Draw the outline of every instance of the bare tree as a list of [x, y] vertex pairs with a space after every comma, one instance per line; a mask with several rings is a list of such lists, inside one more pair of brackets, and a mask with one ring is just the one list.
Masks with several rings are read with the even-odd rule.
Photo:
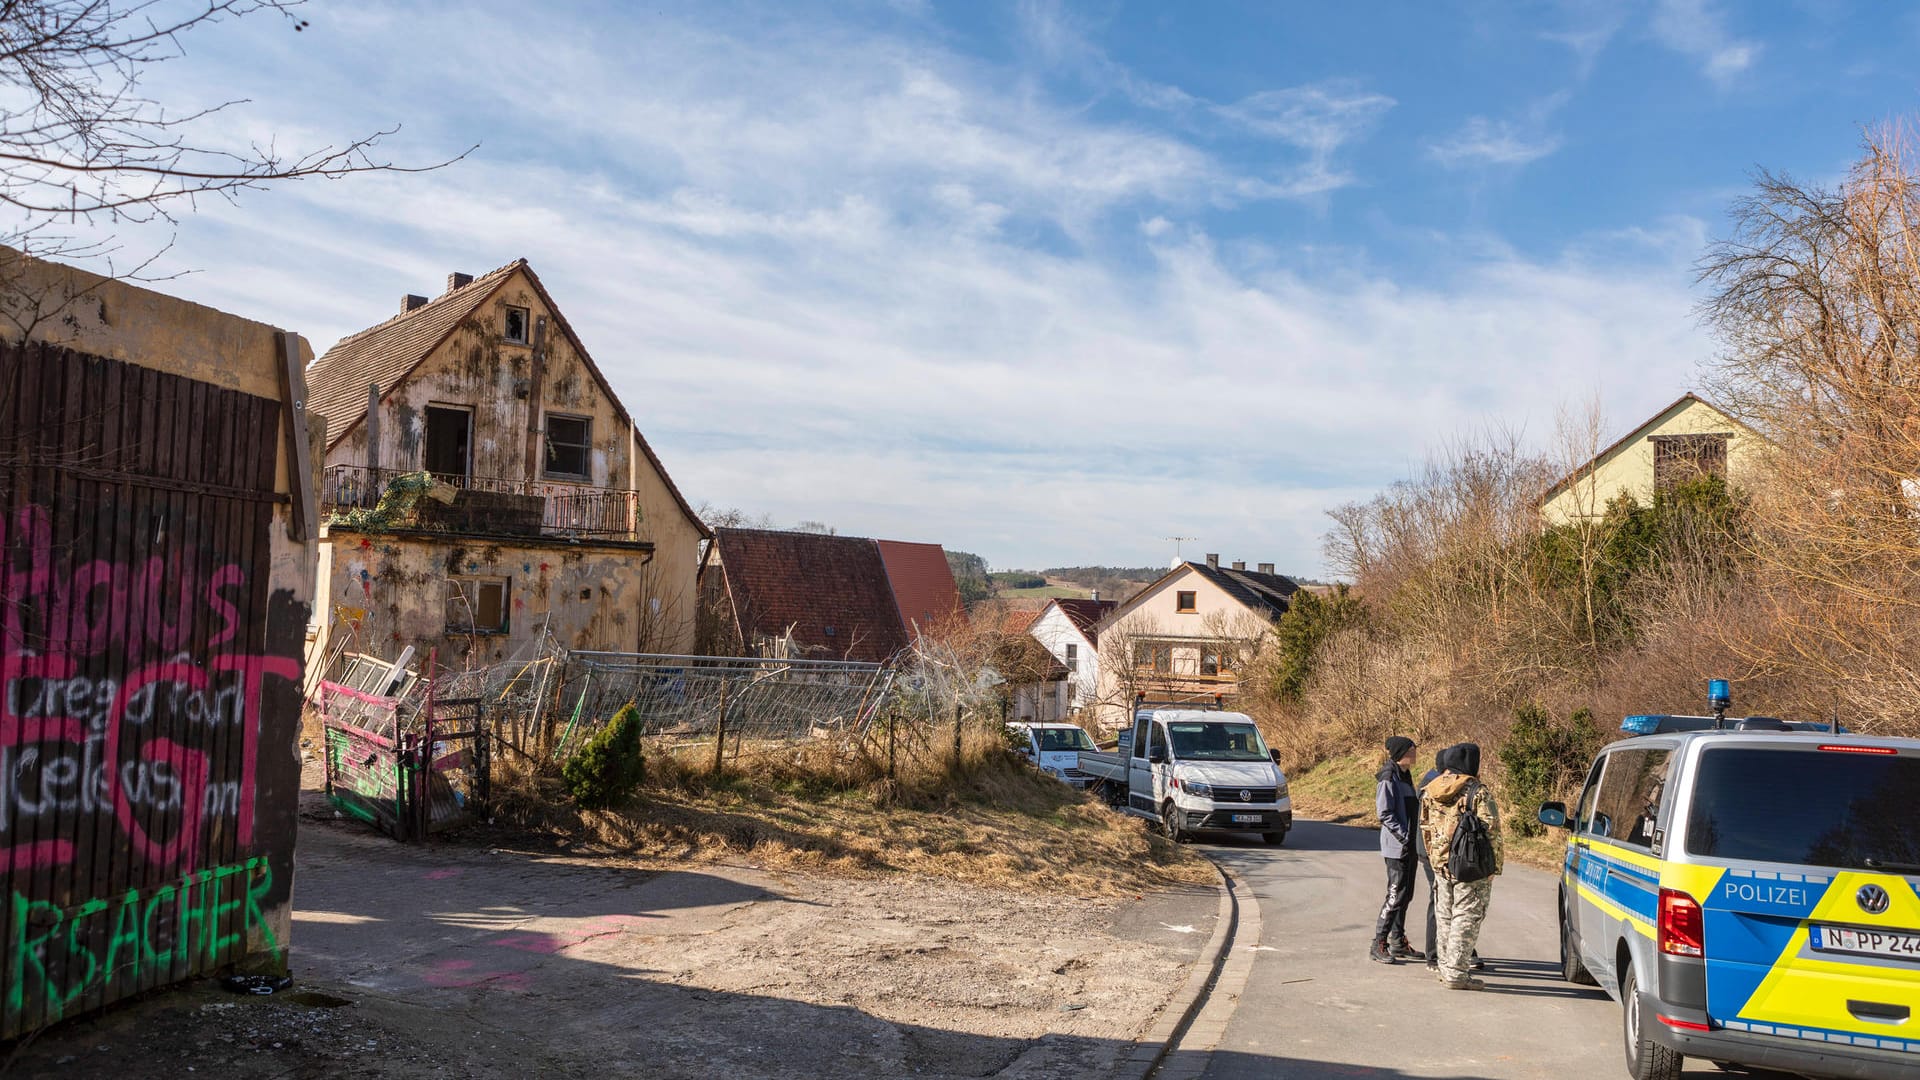
[[[300, 179], [337, 178], [365, 172], [414, 172], [440, 168], [456, 158], [421, 165], [400, 165], [378, 154], [380, 142], [398, 131], [397, 126], [322, 146], [290, 149], [274, 144], [224, 145], [208, 123], [242, 101], [232, 100], [182, 110], [146, 97], [141, 78], [154, 65], [180, 58], [189, 33], [220, 22], [263, 13], [279, 16], [293, 32], [308, 25], [294, 13], [302, 0], [9, 0], [0, 9], [0, 110], [0, 204], [12, 212], [0, 225], [0, 244], [36, 258], [105, 259], [110, 277], [139, 277], [155, 256], [137, 256], [116, 266], [113, 230], [126, 225], [171, 224], [208, 197], [232, 198], [241, 191]], [[8, 267], [0, 264], [0, 289], [6, 288]], [[25, 305], [43, 319], [51, 314]]]

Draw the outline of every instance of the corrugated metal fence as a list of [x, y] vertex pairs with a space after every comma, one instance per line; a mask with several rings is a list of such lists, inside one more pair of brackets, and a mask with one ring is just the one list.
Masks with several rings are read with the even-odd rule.
[[305, 606], [270, 581], [280, 403], [148, 368], [33, 344], [0, 347], [0, 871], [5, 877], [6, 916], [0, 926], [0, 966], [6, 985], [0, 1036], [9, 1037], [173, 981], [250, 962], [279, 963], [284, 953], [268, 914], [288, 905], [299, 764], [293, 751]]

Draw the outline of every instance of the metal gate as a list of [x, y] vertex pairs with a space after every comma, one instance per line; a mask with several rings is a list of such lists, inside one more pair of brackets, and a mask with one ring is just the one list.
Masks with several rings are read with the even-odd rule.
[[380, 696], [325, 680], [318, 689], [325, 739], [327, 791], [334, 806], [345, 814], [362, 820], [401, 840], [414, 840], [475, 820], [489, 800], [490, 750], [483, 703], [477, 698], [434, 700], [429, 692], [416, 718], [405, 720], [407, 699]]
[[276, 481], [282, 403], [145, 367], [36, 344], [0, 346], [0, 874], [7, 882], [0, 948], [5, 987], [0, 1037], [10, 1037], [167, 983], [243, 964], [284, 962], [274, 928], [289, 901], [299, 768], [294, 750], [306, 602], [272, 580]]

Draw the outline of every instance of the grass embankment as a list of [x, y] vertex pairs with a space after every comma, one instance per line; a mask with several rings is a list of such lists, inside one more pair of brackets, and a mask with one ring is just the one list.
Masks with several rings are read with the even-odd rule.
[[970, 736], [960, 761], [902, 763], [891, 779], [877, 763], [826, 745], [742, 755], [716, 774], [711, 771], [711, 743], [674, 752], [647, 746], [647, 781], [632, 798], [609, 810], [587, 811], [573, 805], [557, 777], [507, 767], [495, 783], [500, 815], [526, 828], [596, 854], [697, 861], [747, 861], [770, 868], [867, 875], [910, 873], [1026, 891], [1105, 897], [1173, 885], [1213, 883], [1213, 872], [1200, 857], [1151, 833], [1141, 819], [1121, 815], [1026, 766], [989, 735]]
[[1050, 585], [1022, 588], [1001, 588], [997, 595], [1003, 599], [1039, 598], [1044, 599], [1066, 598], [1083, 599], [1089, 596], [1088, 591], [1067, 586]]
[[[1365, 756], [1347, 755], [1332, 757], [1308, 769], [1289, 773], [1289, 787], [1296, 816], [1371, 828], [1379, 828], [1375, 812], [1376, 774], [1381, 762]], [[1549, 829], [1546, 835], [1535, 837], [1520, 836], [1510, 825], [1504, 832], [1507, 859], [1534, 868], [1553, 869], [1561, 865], [1564, 835]], [[1424, 758], [1413, 769], [1416, 780], [1433, 764]], [[1501, 803], [1502, 820], [1510, 820], [1516, 809]]]

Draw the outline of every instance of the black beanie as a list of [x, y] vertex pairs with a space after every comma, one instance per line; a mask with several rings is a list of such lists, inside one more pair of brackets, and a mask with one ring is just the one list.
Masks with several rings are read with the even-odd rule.
[[1389, 736], [1385, 741], [1385, 746], [1389, 761], [1397, 761], [1416, 745], [1414, 741], [1402, 736]]

